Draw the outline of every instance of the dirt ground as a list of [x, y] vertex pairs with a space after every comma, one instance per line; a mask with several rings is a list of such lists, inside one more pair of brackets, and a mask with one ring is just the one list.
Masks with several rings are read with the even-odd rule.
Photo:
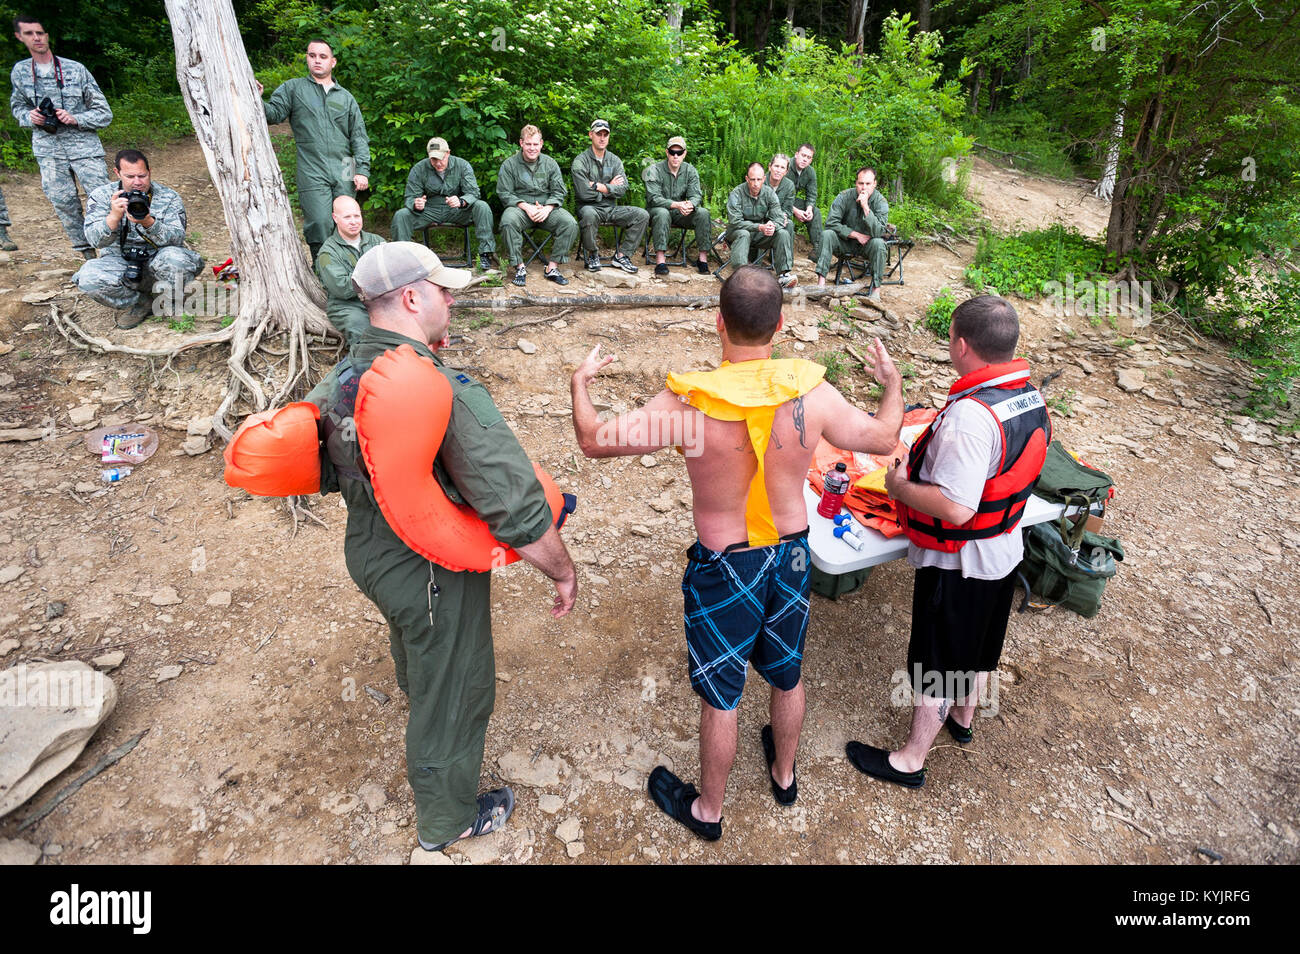
[[[540, 313], [504, 312], [481, 328], [463, 314], [453, 360], [486, 382], [529, 453], [582, 500], [564, 535], [579, 565], [580, 603], [568, 619], [551, 621], [549, 583], [522, 563], [497, 573], [494, 590], [498, 701], [488, 735], [484, 786], [512, 777], [520, 803], [507, 830], [416, 863], [1011, 862], [1211, 863], [1204, 847], [1230, 863], [1299, 861], [1296, 555], [1300, 545], [1299, 438], [1240, 415], [1248, 374], [1241, 363], [1177, 325], [1051, 315], [1047, 303], [1021, 303], [1022, 348], [1047, 386], [1059, 438], [1115, 477], [1119, 490], [1104, 524], [1127, 551], [1095, 620], [1055, 610], [1013, 617], [997, 697], [964, 750], [941, 734], [922, 790], [903, 790], [859, 776], [842, 756], [848, 738], [892, 746], [904, 738], [909, 710], [891, 704], [892, 676], [905, 662], [912, 574], [902, 560], [879, 568], [862, 589], [835, 602], [815, 597], [806, 658], [808, 714], [799, 760], [800, 802], [784, 810], [770, 798], [759, 740], [767, 694], [750, 680], [720, 843], [702, 844], [656, 810], [643, 791], [647, 771], [662, 761], [695, 780], [698, 705], [688, 683], [680, 619], [683, 552], [692, 540], [686, 472], [674, 453], [605, 462], [583, 461], [570, 432], [567, 384], [573, 366], [597, 340], [620, 355], [595, 392], [617, 410], [655, 394], [668, 371], [703, 367], [718, 355], [711, 314], [681, 309], [590, 312], [497, 334]], [[413, 807], [403, 761], [404, 701], [395, 684], [383, 621], [349, 579], [341, 554], [345, 515], [337, 494], [313, 503], [324, 525], [294, 523], [280, 501], [252, 498], [223, 484], [220, 447], [192, 457], [180, 449], [188, 423], [213, 411], [225, 379], [222, 352], [188, 352], [170, 364], [77, 351], [52, 328], [48, 305], [20, 299], [47, 290], [90, 331], [134, 346], [178, 339], [163, 323], [118, 332], [108, 311], [80, 297], [66, 277], [78, 264], [32, 174], [3, 183], [20, 247], [0, 275], [0, 426], [55, 427], [51, 439], [0, 444], [0, 478], [9, 491], [0, 526], [0, 564], [23, 572], [0, 587], [0, 640], [17, 639], [0, 666], [124, 651], [117, 709], [73, 766], [0, 824], [0, 838], [20, 837], [43, 848], [43, 863], [229, 862], [404, 863], [413, 857]], [[959, 283], [974, 246], [918, 245], [886, 303], [907, 324], [884, 339], [908, 375], [909, 402], [940, 399], [953, 377], [943, 346], [918, 323], [936, 290]], [[1107, 209], [1079, 183], [1038, 179], [975, 160], [971, 185], [995, 225], [1031, 227], [1058, 220], [1100, 234]], [[810, 304], [790, 311], [784, 355], [844, 354], [843, 389], [868, 408], [869, 379], [846, 353], [890, 328]], [[198, 248], [211, 263], [228, 255], [223, 218], [196, 144], [162, 150], [153, 160], [156, 178], [183, 193]], [[145, 423], [162, 433], [160, 451], [121, 484], [102, 485], [82, 431], [114, 422]], [[18, 822], [96, 760], [143, 729], [143, 741], [28, 832]], [[1132, 393], [1117, 387], [1117, 369], [1140, 369], [1146, 382]], [[714, 279], [698, 276], [664, 293], [714, 292]], [[804, 240], [796, 247], [801, 281], [814, 281]], [[178, 664], [180, 676], [159, 681], [160, 667]], [[46, 619], [52, 601], [66, 603], [64, 615]], [[529, 290], [552, 292], [534, 273]]]

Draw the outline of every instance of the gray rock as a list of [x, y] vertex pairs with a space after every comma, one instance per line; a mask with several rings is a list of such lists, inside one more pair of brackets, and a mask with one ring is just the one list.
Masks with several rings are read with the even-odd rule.
[[16, 699], [24, 704], [6, 707], [0, 758], [0, 817], [15, 809], [75, 761], [97, 728], [109, 717], [116, 705], [117, 691], [113, 681], [79, 660], [30, 666], [18, 666], [6, 671]]
[[530, 355], [535, 354], [537, 350], [537, 346], [532, 342], [525, 338], [520, 338], [517, 342], [518, 349], [525, 354]]
[[163, 606], [180, 604], [182, 601], [175, 588], [170, 586], [164, 586], [156, 590], [150, 597], [150, 603], [155, 606]]
[[539, 809], [546, 814], [556, 814], [565, 804], [563, 797], [555, 794], [544, 794], [539, 796], [538, 803]]
[[411, 866], [416, 866], [454, 865], [458, 863], [443, 852], [427, 851], [417, 844], [412, 851], [409, 862]]
[[650, 468], [656, 466], [658, 462], [654, 455], [646, 454], [639, 459], [643, 467]]
[[580, 819], [575, 816], [570, 816], [558, 825], [554, 835], [565, 844], [581, 840], [583, 836], [583, 831]]
[[110, 671], [121, 665], [125, 658], [125, 651], [118, 650], [94, 657], [91, 661], [93, 666], [97, 669], [104, 671]]
[[1117, 372], [1117, 387], [1126, 392], [1132, 392], [1140, 390], [1145, 384], [1144, 375], [1141, 370], [1132, 368], [1119, 368]]
[[514, 750], [499, 757], [497, 763], [503, 777], [508, 781], [532, 787], [551, 788], [559, 786], [561, 774], [569, 771], [568, 763], [560, 756], [539, 756], [536, 760], [532, 759], [531, 754], [522, 750]]
[[370, 782], [361, 786], [358, 791], [358, 795], [365, 804], [368, 811], [375, 812], [383, 808], [387, 801], [386, 791], [376, 783]]
[[160, 683], [174, 679], [183, 673], [183, 665], [179, 664], [173, 664], [160, 667], [154, 672], [156, 683]]
[[206, 601], [206, 606], [217, 607], [230, 607], [232, 600], [232, 593], [229, 591], [218, 591], [211, 594]]
[[210, 450], [211, 445], [209, 439], [203, 436], [190, 436], [181, 444], [181, 448], [187, 456], [198, 456], [203, 454]]
[[62, 617], [66, 611], [66, 603], [59, 601], [52, 601], [47, 604], [45, 611], [45, 617], [46, 621]]
[[25, 568], [15, 564], [10, 564], [0, 569], [0, 584], [6, 584], [15, 581], [25, 573]]
[[95, 419], [99, 410], [99, 404], [86, 404], [74, 408], [68, 412], [71, 424], [78, 427], [92, 423]]
[[1130, 812], [1134, 810], [1134, 805], [1132, 801], [1112, 786], [1106, 786], [1106, 790], [1111, 799]]
[[625, 273], [620, 270], [609, 268], [602, 268], [601, 272], [591, 273], [592, 279], [610, 288], [635, 288], [639, 283], [637, 276]]
[[585, 852], [585, 844], [581, 841], [575, 841], [566, 844], [566, 852], [569, 858], [577, 858]]
[[0, 641], [0, 659], [6, 656], [12, 651], [21, 645], [18, 639], [8, 638]]
[[205, 417], [195, 417], [188, 422], [186, 432], [190, 436], [194, 436], [207, 437], [212, 431], [212, 425], [211, 416]]
[[0, 839], [0, 866], [32, 865], [37, 863], [43, 854], [38, 846], [19, 840]]
[[1235, 469], [1237, 465], [1236, 460], [1231, 457], [1220, 455], [1213, 455], [1211, 459], [1214, 464], [1225, 471], [1229, 471]]

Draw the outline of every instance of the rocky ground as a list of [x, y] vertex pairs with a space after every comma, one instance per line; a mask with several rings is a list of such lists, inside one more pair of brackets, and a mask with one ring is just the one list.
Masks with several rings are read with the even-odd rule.
[[[1292, 594], [1300, 535], [1296, 435], [1240, 415], [1249, 374], [1242, 364], [1177, 324], [1052, 314], [1047, 304], [1020, 303], [1024, 347], [1053, 407], [1058, 437], [1117, 480], [1105, 531], [1121, 538], [1127, 555], [1095, 620], [1053, 610], [1013, 618], [997, 695], [964, 750], [941, 736], [924, 789], [902, 790], [860, 777], [842, 756], [847, 738], [891, 745], [904, 737], [908, 710], [891, 704], [892, 676], [905, 660], [912, 575], [901, 561], [879, 568], [861, 590], [835, 602], [815, 599], [806, 662], [809, 703], [796, 808], [772, 803], [759, 744], [766, 694], [754, 685], [741, 707], [741, 739], [719, 844], [699, 843], [649, 804], [644, 778], [656, 763], [697, 778], [697, 705], [685, 674], [678, 581], [691, 534], [686, 473], [674, 453], [604, 462], [583, 460], [571, 436], [567, 384], [572, 367], [599, 340], [621, 357], [598, 384], [597, 397], [616, 410], [657, 393], [667, 371], [703, 367], [717, 356], [711, 313], [668, 308], [582, 312], [506, 331], [547, 312], [461, 312], [454, 360], [487, 383], [530, 454], [583, 502], [564, 535], [580, 567], [580, 604], [567, 620], [550, 620], [548, 583], [524, 564], [499, 572], [493, 585], [498, 678], [483, 784], [514, 783], [520, 803], [507, 830], [433, 856], [415, 850], [403, 754], [404, 702], [395, 685], [383, 621], [350, 581], [341, 557], [345, 516], [337, 495], [313, 502], [323, 527], [225, 485], [206, 422], [225, 382], [222, 353], [189, 351], [169, 364], [80, 352], [51, 327], [49, 303], [71, 311], [87, 330], [126, 345], [161, 344], [179, 335], [160, 323], [124, 333], [66, 282], [75, 262], [32, 175], [4, 183], [20, 246], [0, 270], [0, 431], [49, 429], [47, 438], [0, 442], [0, 473], [9, 492], [0, 524], [0, 665], [124, 655], [112, 672], [119, 703], [75, 764], [0, 824], [0, 839], [22, 839], [43, 863], [224, 862], [434, 863], [787, 862], [1295, 862], [1300, 856], [1296, 699], [1300, 614]], [[870, 381], [852, 357], [879, 333], [906, 371], [909, 401], [939, 401], [953, 377], [944, 346], [919, 321], [940, 286], [956, 288], [974, 246], [919, 245], [907, 263], [907, 286], [885, 292], [895, 324], [867, 310], [792, 307], [783, 354], [840, 356], [842, 389], [870, 408]], [[1036, 179], [976, 161], [971, 180], [988, 217], [1001, 228], [1065, 221], [1095, 235], [1105, 227], [1105, 208], [1079, 183]], [[177, 144], [153, 159], [157, 177], [186, 197], [196, 245], [213, 263], [227, 257], [221, 214], [196, 145]], [[150, 425], [163, 435], [158, 453], [122, 483], [102, 486], [83, 432], [126, 421]], [[142, 742], [32, 828], [19, 832], [22, 818], [96, 760], [143, 730]], [[643, 267], [641, 292], [713, 293], [712, 277], [654, 282]], [[800, 280], [816, 281], [800, 244]], [[529, 292], [558, 294], [535, 273]], [[581, 272], [569, 291], [596, 291]]]

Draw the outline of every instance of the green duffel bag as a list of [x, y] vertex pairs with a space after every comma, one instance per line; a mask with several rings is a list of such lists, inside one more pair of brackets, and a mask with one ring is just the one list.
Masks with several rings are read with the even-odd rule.
[[[1090, 532], [1084, 532], [1078, 550], [1072, 550], [1062, 535], [1065, 531], [1055, 522], [1030, 526], [1024, 530], [1024, 556], [1019, 569], [1029, 588], [1039, 599], [1033, 605], [1040, 607], [1058, 605], [1089, 619], [1098, 614], [1106, 582], [1117, 573], [1116, 561], [1123, 561], [1123, 550], [1119, 540]], [[1027, 599], [1021, 610], [1029, 603]]]
[[810, 567], [810, 585], [812, 592], [835, 601], [841, 595], [853, 592], [860, 588], [870, 575], [872, 567], [868, 567], [842, 574], [830, 574], [820, 570], [815, 564]]

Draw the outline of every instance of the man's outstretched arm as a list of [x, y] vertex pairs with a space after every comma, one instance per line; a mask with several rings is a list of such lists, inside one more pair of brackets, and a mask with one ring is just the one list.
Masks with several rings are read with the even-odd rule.
[[589, 394], [590, 383], [600, 371], [616, 359], [615, 355], [600, 355], [601, 346], [597, 345], [575, 371], [571, 383], [574, 430], [580, 448], [586, 457], [597, 458], [649, 454], [679, 441], [685, 430], [681, 416], [691, 412], [667, 388], [642, 407], [606, 421], [600, 422]]
[[888, 453], [896, 447], [902, 423], [903, 413], [902, 378], [883, 345], [877, 337], [867, 352], [874, 377], [883, 389], [880, 405], [874, 417], [850, 405], [838, 392], [834, 392], [834, 401], [843, 407], [833, 406], [823, 433], [830, 443], [842, 449], [875, 453]]

